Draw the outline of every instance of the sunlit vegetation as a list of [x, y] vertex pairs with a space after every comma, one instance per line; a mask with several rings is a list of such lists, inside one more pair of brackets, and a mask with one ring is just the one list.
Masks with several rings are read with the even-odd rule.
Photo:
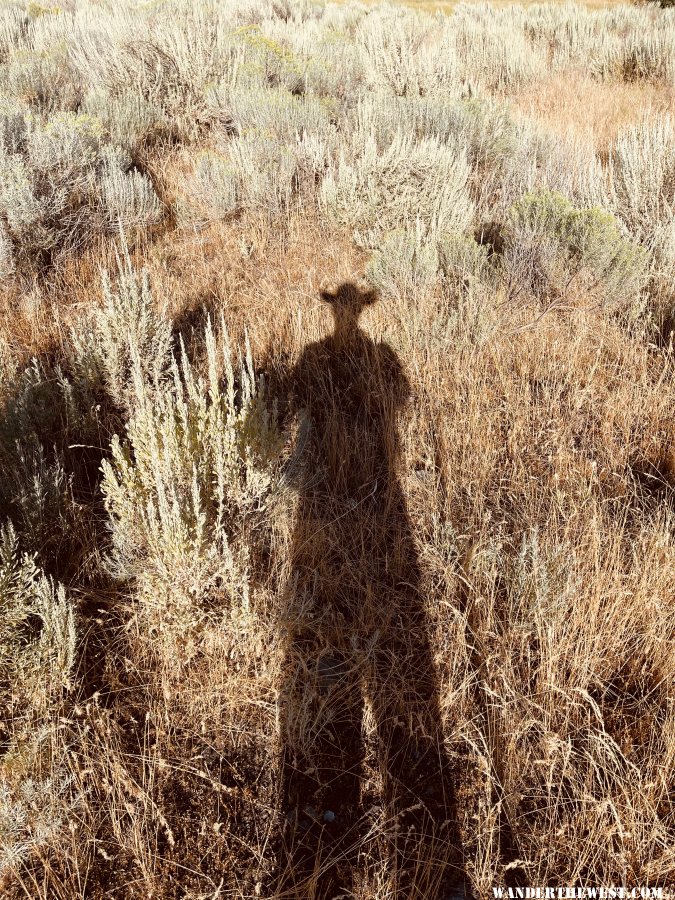
[[[7, 899], [323, 897], [325, 872], [291, 879], [284, 850], [292, 824], [330, 836], [350, 814], [364, 830], [334, 873], [359, 898], [444, 897], [458, 881], [482, 899], [499, 883], [668, 886], [675, 878], [675, 390], [675, 11], [664, 4], [327, 4], [270, 0], [27, 3], [2, 0], [0, 18], [0, 890]], [[388, 803], [392, 747], [381, 747], [390, 708], [411, 746], [431, 733], [453, 774], [452, 830], [404, 836]], [[319, 733], [346, 727], [332, 686], [344, 676], [359, 695], [360, 797], [349, 811], [324, 805], [323, 784], [296, 810], [284, 795], [284, 765], [311, 777]], [[324, 514], [323, 544], [302, 517], [311, 485], [330, 469], [324, 436], [349, 432], [350, 477], [374, 482], [373, 443], [385, 444], [387, 496], [399, 503], [396, 539], [354, 496]], [[373, 586], [372, 571], [394, 567], [425, 609], [361, 633], [341, 620], [325, 575], [349, 539], [362, 547], [352, 572], [362, 622], [376, 621], [393, 601]], [[370, 416], [359, 433], [344, 393], [328, 394], [331, 354], [345, 351]], [[334, 405], [322, 410], [323, 445], [300, 407], [315, 383]], [[417, 651], [418, 689], [437, 721], [429, 731], [406, 695]], [[397, 374], [402, 400], [387, 406], [385, 360]], [[363, 311], [358, 327], [338, 303], [354, 289]], [[409, 809], [439, 800], [416, 796], [411, 774]], [[383, 677], [380, 646], [390, 654], [391, 681]], [[339, 548], [339, 516], [352, 517]], [[302, 653], [307, 630], [316, 649]]]

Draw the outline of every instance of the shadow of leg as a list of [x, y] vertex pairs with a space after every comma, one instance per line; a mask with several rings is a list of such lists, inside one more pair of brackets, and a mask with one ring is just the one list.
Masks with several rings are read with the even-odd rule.
[[282, 695], [282, 739], [284, 743], [282, 763], [283, 844], [280, 861], [278, 897], [325, 898], [351, 897], [359, 847], [358, 828], [361, 772], [363, 757], [362, 726], [363, 703], [358, 674], [350, 669], [350, 659], [335, 649], [321, 650], [308, 641], [294, 641], [287, 657], [287, 668]]
[[[391, 897], [445, 900], [458, 896], [458, 886], [464, 883], [452, 768], [444, 747], [437, 687], [433, 659], [421, 616], [401, 614], [396, 631], [378, 644], [372, 658], [370, 695], [375, 719], [378, 761], [382, 779], [386, 812], [388, 853], [392, 870]], [[398, 597], [395, 608], [404, 612], [410, 597]]]

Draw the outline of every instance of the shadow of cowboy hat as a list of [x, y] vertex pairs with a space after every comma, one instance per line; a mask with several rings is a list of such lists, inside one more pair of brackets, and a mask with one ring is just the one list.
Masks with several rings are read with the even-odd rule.
[[357, 313], [376, 302], [378, 298], [377, 292], [371, 289], [362, 289], [357, 284], [351, 283], [343, 283], [334, 291], [320, 290], [320, 299], [336, 308]]

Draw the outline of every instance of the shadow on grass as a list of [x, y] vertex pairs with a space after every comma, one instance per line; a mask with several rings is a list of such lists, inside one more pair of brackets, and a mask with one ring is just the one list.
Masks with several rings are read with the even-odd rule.
[[380, 860], [389, 896], [437, 898], [455, 897], [463, 876], [452, 769], [444, 749], [436, 674], [428, 633], [420, 565], [402, 487], [397, 473], [399, 452], [397, 418], [410, 396], [410, 387], [397, 356], [387, 344], [373, 342], [358, 325], [361, 312], [377, 298], [347, 283], [334, 294], [322, 294], [336, 321], [332, 335], [307, 347], [292, 372], [275, 388], [293, 413], [303, 410], [309, 426], [304, 454], [307, 470], [299, 485], [300, 499], [292, 542], [292, 575], [286, 598], [285, 660], [280, 698], [282, 754], [281, 795], [284, 817], [276, 896], [328, 898], [351, 897], [368, 860]]

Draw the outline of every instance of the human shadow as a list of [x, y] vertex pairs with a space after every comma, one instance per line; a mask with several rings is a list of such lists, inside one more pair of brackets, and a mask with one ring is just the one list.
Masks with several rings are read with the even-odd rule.
[[298, 480], [299, 500], [291, 547], [291, 570], [283, 619], [284, 663], [280, 694], [282, 839], [275, 896], [318, 898], [352, 897], [360, 861], [380, 857], [387, 896], [439, 898], [457, 897], [455, 885], [463, 883], [452, 771], [444, 749], [435, 666], [429, 640], [420, 564], [398, 471], [400, 446], [396, 419], [410, 398], [410, 387], [397, 356], [387, 344], [373, 342], [358, 324], [361, 311], [375, 301], [376, 295], [345, 283], [334, 294], [322, 293], [334, 316], [334, 333], [306, 348], [293, 370], [276, 385], [290, 415], [302, 412], [304, 473]]

